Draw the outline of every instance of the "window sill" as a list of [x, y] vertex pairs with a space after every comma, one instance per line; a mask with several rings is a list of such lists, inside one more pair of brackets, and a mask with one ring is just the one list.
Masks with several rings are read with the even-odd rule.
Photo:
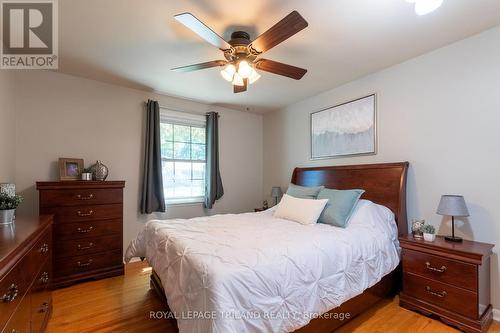
[[173, 199], [169, 199], [165, 201], [167, 206], [188, 206], [199, 205], [204, 203], [204, 199], [205, 198], [202, 197], [198, 198], [189, 198]]

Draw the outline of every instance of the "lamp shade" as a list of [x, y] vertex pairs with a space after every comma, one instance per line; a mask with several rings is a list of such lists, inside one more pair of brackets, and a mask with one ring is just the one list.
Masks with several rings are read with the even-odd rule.
[[281, 197], [282, 193], [281, 187], [272, 187], [271, 196], [271, 197], [276, 198], [277, 198]]
[[452, 216], [469, 216], [469, 212], [463, 196], [457, 195], [442, 195], [442, 196], [437, 209], [437, 214], [441, 215]]

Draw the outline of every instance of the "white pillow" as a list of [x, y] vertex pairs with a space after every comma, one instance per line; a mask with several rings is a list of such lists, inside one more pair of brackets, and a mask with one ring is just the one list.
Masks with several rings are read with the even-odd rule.
[[316, 223], [329, 199], [321, 199], [321, 200], [297, 198], [286, 194], [284, 194], [274, 213], [274, 217], [291, 220], [302, 224], [307, 225]]

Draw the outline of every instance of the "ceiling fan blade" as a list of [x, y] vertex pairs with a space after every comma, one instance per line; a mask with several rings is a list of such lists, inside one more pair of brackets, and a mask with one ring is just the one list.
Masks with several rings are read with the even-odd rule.
[[286, 64], [266, 59], [260, 59], [255, 62], [255, 68], [272, 73], [288, 77], [297, 80], [299, 80], [306, 74], [307, 70], [305, 69]]
[[260, 53], [264, 52], [274, 47], [308, 26], [307, 22], [297, 11], [293, 11], [283, 19], [276, 24], [258, 37], [251, 43], [251, 47], [256, 51]]
[[214, 61], [213, 61], [201, 63], [190, 65], [173, 68], [170, 70], [177, 72], [189, 72], [203, 69], [227, 65], [227, 61], [221, 60], [216, 60]]
[[206, 41], [224, 51], [225, 50], [232, 49], [232, 46], [216, 33], [201, 21], [194, 16], [190, 13], [182, 13], [174, 16], [174, 18], [178, 21], [197, 34]]
[[243, 86], [233, 85], [233, 92], [236, 93], [245, 92], [247, 89], [248, 83], [248, 79], [243, 79], [244, 84]]

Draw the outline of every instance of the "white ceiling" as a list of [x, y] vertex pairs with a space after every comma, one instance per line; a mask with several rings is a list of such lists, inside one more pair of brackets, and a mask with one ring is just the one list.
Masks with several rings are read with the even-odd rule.
[[[412, 5], [403, 0], [251, 0], [63, 0], [59, 2], [60, 67], [59, 71], [126, 86], [150, 90], [203, 102], [258, 112], [264, 112], [291, 104], [371, 73], [472, 35], [500, 24], [500, 0], [445, 0], [441, 8], [426, 16], [416, 16]], [[217, 68], [188, 73], [173, 73], [169, 68], [224, 58], [220, 51], [174, 20], [173, 14], [189, 11], [226, 39], [236, 26], [250, 32], [253, 39], [293, 10], [297, 10], [309, 23], [309, 27], [266, 53], [266, 58], [309, 69], [308, 73], [299, 81], [267, 73], [244, 93], [233, 94], [231, 85], [222, 79]]]

